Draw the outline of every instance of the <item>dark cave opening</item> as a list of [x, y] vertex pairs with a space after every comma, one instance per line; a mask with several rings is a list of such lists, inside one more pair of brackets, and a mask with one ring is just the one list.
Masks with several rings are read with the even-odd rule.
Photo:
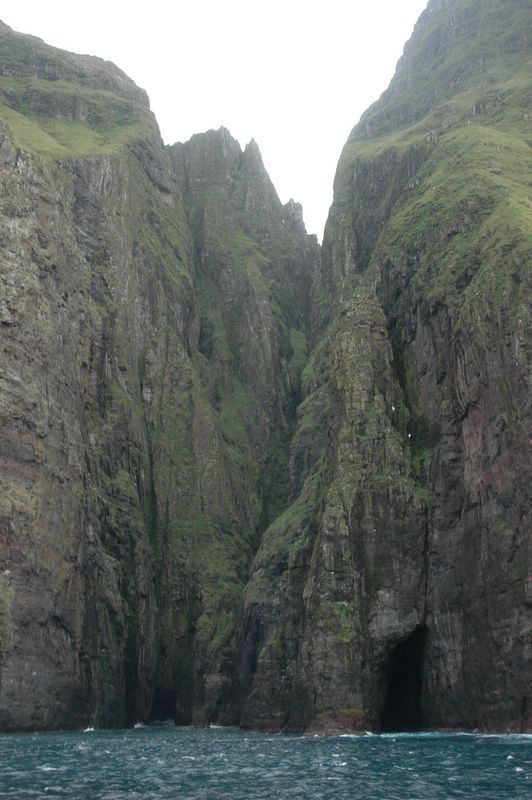
[[176, 709], [177, 693], [172, 690], [165, 689], [161, 687], [156, 687], [154, 694], [153, 702], [150, 717], [151, 721], [157, 721], [176, 720]]
[[419, 626], [403, 641], [397, 645], [390, 656], [387, 688], [381, 720], [381, 731], [386, 732], [413, 731], [422, 729], [423, 723], [421, 695], [422, 697], [423, 666], [427, 632], [425, 626]]

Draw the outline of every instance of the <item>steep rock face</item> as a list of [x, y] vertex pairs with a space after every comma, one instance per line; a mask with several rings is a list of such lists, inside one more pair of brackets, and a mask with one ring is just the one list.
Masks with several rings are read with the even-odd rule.
[[[150, 153], [135, 157], [133, 133], [143, 124], [151, 151], [161, 146], [143, 94], [112, 68], [102, 90], [58, 80], [63, 56], [39, 42], [7, 32], [2, 36], [2, 238], [3, 242], [1, 315], [2, 327], [2, 587], [4, 630], [2, 649], [2, 727], [17, 728], [80, 724], [91, 717], [110, 724], [123, 720], [130, 703], [145, 715], [152, 700], [140, 691], [133, 700], [132, 686], [149, 680], [153, 671], [154, 603], [150, 596], [151, 572], [146, 511], [150, 506], [151, 479], [139, 373], [141, 355], [154, 347], [146, 327], [154, 304], [171, 309], [171, 301], [185, 305], [191, 302], [185, 283], [170, 296], [153, 290], [153, 281], [141, 268], [150, 255], [140, 249], [136, 233], [146, 222], [143, 208], [128, 204], [133, 193], [166, 208], [146, 172], [163, 167]], [[80, 106], [101, 111], [99, 129], [80, 119]], [[125, 112], [124, 126], [114, 126], [111, 100]], [[124, 141], [132, 144], [128, 158], [118, 159], [115, 153]], [[175, 207], [169, 186], [164, 194]], [[90, 85], [91, 70], [81, 70]], [[148, 301], [140, 308], [139, 296]]]
[[[93, 719], [107, 725], [150, 713], [159, 623], [153, 589], [152, 557], [156, 503], [152, 453], [157, 447], [151, 428], [152, 403], [162, 404], [166, 388], [158, 378], [155, 398], [149, 394], [152, 375], [167, 369], [183, 379], [177, 368], [186, 351], [186, 319], [194, 302], [187, 273], [190, 257], [187, 236], [175, 234], [184, 215], [172, 186], [158, 179], [170, 166], [143, 97], [131, 87], [129, 93], [139, 101], [129, 107], [144, 127], [144, 140], [138, 138], [138, 124], [130, 131], [116, 124], [107, 97], [92, 89], [86, 103], [99, 102], [109, 115], [102, 123], [102, 141], [91, 140], [92, 130], [78, 118], [76, 101], [70, 117], [63, 98], [86, 100], [84, 87], [67, 82], [60, 88], [61, 110], [48, 106], [50, 58], [44, 60], [45, 77], [27, 79], [10, 65], [2, 150], [2, 224], [4, 245], [2, 315], [2, 554], [6, 628], [10, 634], [2, 653], [2, 725], [7, 728], [69, 726]], [[2, 42], [8, 52], [11, 38], [22, 57], [26, 40], [8, 33]], [[157, 225], [173, 233], [154, 240], [152, 231]], [[52, 50], [54, 68], [61, 69], [61, 55]], [[38, 43], [36, 58], [50, 52]], [[50, 116], [38, 115], [40, 101]]]
[[[281, 204], [266, 173], [257, 146], [252, 142], [243, 151], [223, 128], [171, 148], [171, 157], [185, 201], [192, 235], [194, 288], [197, 304], [198, 346], [192, 357], [206, 400], [217, 422], [220, 450], [218, 457], [213, 451], [213, 441], [200, 437], [194, 446], [204, 449], [205, 458], [197, 467], [196, 482], [201, 484], [201, 494], [187, 497], [179, 516], [186, 521], [188, 547], [182, 562], [200, 602], [195, 638], [194, 694], [200, 709], [191, 717], [198, 722], [214, 718], [234, 723], [238, 718], [234, 692], [235, 656], [244, 587], [262, 530], [287, 504], [288, 470], [287, 456], [299, 394], [300, 374], [305, 359], [308, 298], [312, 271], [318, 252], [315, 238], [309, 238]], [[178, 570], [169, 571], [176, 586], [183, 583]], [[299, 280], [301, 292], [296, 298], [293, 285]], [[216, 497], [216, 480], [224, 483]]]
[[117, 724], [167, 715], [181, 721], [235, 718], [231, 697], [236, 632], [245, 582], [260, 530], [287, 502], [286, 438], [290, 435], [305, 350], [308, 298], [289, 306], [290, 269], [307, 292], [318, 247], [276, 197], [254, 143], [243, 153], [226, 131], [212, 132], [172, 151], [163, 146], [144, 93], [111, 64], [58, 51], [4, 27], [0, 30], [1, 292], [2, 359], [0, 381], [0, 726], [6, 730]]
[[526, 182], [531, 166], [527, 129], [529, 125], [531, 17], [527, 4], [452, 0], [430, 3], [406, 48], [391, 86], [354, 129], [341, 157], [314, 294], [315, 325], [322, 332], [303, 374], [305, 393], [291, 453], [300, 494], [294, 504], [265, 532], [246, 593], [246, 631], [240, 669], [243, 692], [242, 723], [286, 730], [433, 727], [475, 727], [519, 730], [531, 728], [530, 525], [530, 346], [531, 232]]

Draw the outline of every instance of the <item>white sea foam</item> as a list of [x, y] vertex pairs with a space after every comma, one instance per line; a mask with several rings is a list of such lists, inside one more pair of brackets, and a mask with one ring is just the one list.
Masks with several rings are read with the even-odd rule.
[[146, 727], [146, 725], [144, 723], [138, 722], [133, 725], [134, 729], [137, 729]]
[[513, 800], [527, 796], [526, 787], [532, 785], [532, 772], [528, 764], [530, 737], [505, 735], [488, 739], [478, 733], [466, 738], [444, 733], [408, 738], [397, 734], [384, 738], [348, 734], [346, 738], [320, 738], [260, 736], [256, 734], [244, 736], [236, 730], [215, 731], [181, 728], [156, 729], [148, 725], [142, 736], [130, 731], [97, 730], [98, 736], [91, 739], [82, 732], [65, 736], [45, 734], [31, 740], [31, 749], [23, 737], [2, 737], [2, 757], [0, 761], [0, 784], [6, 797], [95, 797], [90, 788], [97, 783], [106, 787], [106, 796], [118, 800], [128, 800], [127, 783], [139, 787], [134, 796], [148, 798], [180, 796], [193, 800], [205, 798], [205, 785], [219, 785], [224, 797], [247, 800], [252, 796], [270, 798], [279, 793], [278, 787], [290, 782], [293, 798], [320, 796], [326, 800], [343, 800], [354, 795], [347, 783], [357, 787], [357, 796], [390, 798], [485, 797], [482, 790], [489, 783], [492, 789], [490, 796], [499, 800]]
[[82, 732], [86, 733], [90, 732], [94, 732], [95, 730], [95, 728], [93, 727], [88, 727]]

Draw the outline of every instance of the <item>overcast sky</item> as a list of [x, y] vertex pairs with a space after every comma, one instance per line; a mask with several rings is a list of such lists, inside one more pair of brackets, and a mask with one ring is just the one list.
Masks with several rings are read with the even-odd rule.
[[332, 185], [338, 157], [350, 131], [366, 107], [379, 97], [390, 81], [400, 54], [427, 0], [266, 0], [260, 3], [249, 0], [161, 0], [121, 2], [97, 0], [81, 3], [59, 0], [2, 0], [0, 11], [2, 20], [16, 30], [36, 35], [55, 46], [112, 60], [147, 91], [166, 143], [186, 140], [194, 133], [225, 125], [243, 146], [253, 137], [257, 141], [268, 171], [283, 202], [291, 197], [302, 203], [307, 229], [321, 237], [332, 194]]

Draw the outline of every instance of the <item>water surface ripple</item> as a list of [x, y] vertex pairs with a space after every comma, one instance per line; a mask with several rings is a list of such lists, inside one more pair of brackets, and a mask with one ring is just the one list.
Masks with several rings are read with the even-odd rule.
[[398, 734], [315, 738], [245, 733], [229, 728], [194, 729], [160, 725], [117, 731], [96, 731], [0, 736], [0, 797], [22, 800], [53, 798], [75, 798], [79, 800], [156, 800], [167, 798], [174, 800], [248, 800], [252, 798], [322, 798], [326, 800], [453, 800], [459, 798], [486, 800], [525, 800], [532, 797], [532, 736], [487, 736], [472, 734]]

